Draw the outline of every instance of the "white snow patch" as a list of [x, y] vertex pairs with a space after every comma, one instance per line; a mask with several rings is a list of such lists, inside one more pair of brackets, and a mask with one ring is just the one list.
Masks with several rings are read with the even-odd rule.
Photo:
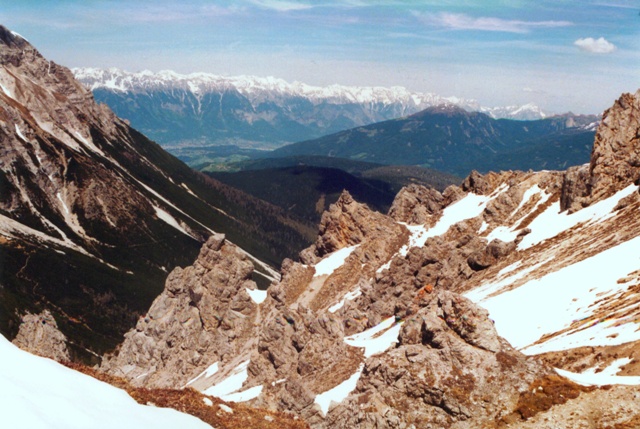
[[343, 265], [346, 259], [359, 245], [353, 245], [355, 246], [346, 247], [338, 250], [332, 253], [324, 258], [319, 262], [315, 266], [315, 272], [314, 277], [317, 277], [326, 275], [330, 275], [338, 268]]
[[81, 146], [65, 131], [61, 129], [55, 124], [49, 120], [44, 120], [40, 117], [34, 116], [36, 122], [40, 128], [57, 139], [71, 149], [77, 152], [81, 152]]
[[483, 221], [480, 228], [479, 227], [478, 233], [481, 234], [487, 230], [489, 225], [483, 219]]
[[[3, 235], [12, 238], [19, 238], [22, 236], [29, 236], [36, 240], [40, 240], [61, 246], [77, 251], [85, 255], [104, 262], [97, 258], [86, 250], [74, 243], [65, 236], [64, 240], [52, 237], [40, 231], [31, 228], [3, 215], [0, 214], [0, 229]], [[49, 223], [46, 218], [42, 218], [45, 222]], [[51, 225], [55, 227], [52, 223]]]
[[243, 402], [251, 400], [257, 398], [261, 394], [263, 387], [262, 385], [258, 385], [245, 390], [240, 392], [231, 393], [220, 398], [228, 402]]
[[507, 189], [506, 184], [499, 188], [490, 196], [478, 195], [470, 193], [461, 199], [445, 208], [440, 218], [434, 227], [430, 228], [426, 233], [417, 238], [413, 247], [422, 247], [428, 238], [438, 236], [446, 233], [449, 228], [459, 222], [479, 216], [485, 208], [488, 201]]
[[[550, 258], [527, 268], [518, 271], [512, 275], [505, 278], [495, 283], [486, 283], [464, 294], [468, 298], [477, 303], [481, 303], [481, 301], [486, 299], [491, 295], [496, 293], [505, 287], [510, 285], [523, 278], [543, 265], [548, 262], [552, 258]], [[509, 267], [505, 267], [505, 275], [514, 270]], [[518, 264], [516, 263], [512, 265]]]
[[180, 225], [174, 217], [164, 210], [156, 206], [154, 206], [155, 211], [158, 218], [162, 220], [179, 231], [188, 236], [194, 238], [187, 230]]
[[219, 408], [228, 413], [233, 414], [233, 409], [225, 404], [219, 404]]
[[518, 207], [513, 211], [512, 216], [516, 213], [535, 195], [544, 192], [543, 197], [536, 205], [533, 210], [540, 204], [547, 200], [551, 195], [545, 192], [536, 184], [525, 191], [523, 195], [522, 199]]
[[358, 334], [355, 334], [344, 338], [344, 342], [349, 345], [356, 347], [360, 347], [365, 349], [364, 354], [366, 358], [385, 351], [398, 341], [398, 336], [403, 323], [395, 323], [395, 317], [393, 316], [384, 320], [375, 326]]
[[402, 247], [399, 252], [377, 270], [378, 273], [389, 268], [392, 260], [399, 255], [404, 257], [412, 247], [423, 247], [428, 238], [439, 236], [447, 232], [449, 228], [459, 222], [479, 216], [485, 208], [488, 201], [507, 189], [507, 185], [502, 185], [489, 196], [478, 195], [470, 193], [461, 199], [446, 207], [437, 223], [432, 228], [427, 229], [422, 225], [409, 225], [401, 223], [407, 227], [411, 233], [408, 244]]
[[2, 90], [9, 98], [14, 99], [12, 94], [0, 81], [0, 87]]
[[512, 264], [500, 270], [497, 275], [499, 277], [513, 271], [522, 265], [522, 261], [519, 260]]
[[207, 378], [213, 375], [218, 372], [219, 368], [218, 362], [215, 362], [215, 363], [209, 366], [203, 373], [205, 378]]
[[[505, 242], [510, 242], [515, 240], [520, 230], [515, 229], [518, 224], [517, 220], [513, 222], [513, 227], [500, 226], [496, 228], [487, 236], [487, 240], [490, 242], [495, 239], [498, 239]], [[529, 212], [529, 213], [533, 213], [540, 205], [545, 203], [552, 195], [540, 189], [537, 184], [530, 188], [524, 193], [523, 198], [518, 207], [512, 212], [511, 216], [515, 215], [535, 194], [543, 194], [535, 205]], [[525, 217], [528, 213], [522, 216]]]
[[68, 207], [64, 201], [62, 197], [60, 192], [59, 191], [56, 195], [57, 198], [61, 203], [66, 214], [69, 215], [70, 213], [70, 211]]
[[219, 364], [220, 363], [216, 362], [215, 363], [211, 365], [201, 373], [199, 374], [195, 377], [190, 380], [184, 387], [186, 387], [202, 377], [206, 379], [207, 378], [213, 375], [218, 372], [219, 368]]
[[498, 239], [504, 242], [510, 242], [514, 241], [517, 236], [518, 232], [509, 227], [504, 226], [500, 226], [495, 228], [488, 234], [486, 238], [488, 242]]
[[18, 33], [14, 31], [11, 31], [10, 29], [11, 34], [16, 37], [20, 38], [28, 42], [28, 40], [24, 37]]
[[0, 336], [0, 413], [3, 427], [12, 427], [58, 429], [110, 429], [114, 428], [131, 429], [147, 428], [161, 429], [184, 428], [212, 428], [195, 417], [171, 409], [145, 406], [138, 404], [125, 391], [63, 366], [52, 360], [35, 356], [19, 349]]
[[324, 415], [326, 415], [332, 402], [341, 403], [355, 388], [365, 364], [361, 364], [358, 370], [347, 379], [335, 387], [316, 396], [314, 402], [319, 405]]
[[203, 401], [205, 404], [205, 405], [209, 406], [213, 406], [213, 404], [212, 400], [206, 397], [203, 397]]
[[83, 143], [87, 148], [101, 156], [106, 158], [107, 157], [105, 153], [94, 144], [94, 143], [83, 136], [77, 131], [72, 132], [74, 133], [75, 137]]
[[188, 193], [197, 198], [199, 198], [184, 182], [183, 184], [182, 182], [181, 187], [185, 189]]
[[251, 289], [247, 287], [246, 290], [252, 300], [257, 304], [261, 304], [265, 300], [267, 296], [267, 290]]
[[341, 308], [345, 304], [346, 300], [352, 300], [361, 295], [361, 290], [358, 286], [358, 288], [352, 292], [348, 292], [343, 298], [341, 301], [334, 305], [328, 308], [329, 313], [334, 313]]
[[286, 378], [282, 379], [280, 379], [271, 383], [272, 386], [274, 386], [278, 384], [280, 384], [286, 381]]
[[229, 376], [215, 385], [210, 387], [203, 392], [204, 394], [218, 397], [224, 399], [226, 395], [228, 395], [239, 390], [248, 377], [247, 369], [250, 362], [250, 359], [241, 363], [235, 368], [234, 368]]
[[591, 368], [581, 373], [575, 373], [559, 369], [555, 369], [558, 374], [579, 384], [589, 386], [598, 386], [618, 384], [623, 385], [640, 385], [640, 376], [619, 376], [616, 374], [622, 369], [620, 368], [633, 360], [629, 358], [622, 358], [614, 361], [607, 367], [600, 372], [596, 372], [596, 368]]
[[530, 355], [544, 352], [565, 350], [579, 346], [597, 346], [616, 345], [631, 341], [640, 340], [640, 331], [636, 322], [611, 319], [597, 322], [587, 329], [568, 332], [552, 338], [541, 344], [531, 346], [542, 336], [555, 333], [569, 327], [573, 322], [585, 319], [593, 315], [598, 309], [593, 304], [607, 296], [626, 291], [630, 285], [616, 282], [640, 266], [640, 257], [637, 251], [640, 247], [640, 237], [637, 237], [593, 256], [538, 279], [533, 279], [513, 290], [494, 296], [488, 296], [515, 279], [527, 274], [525, 269], [511, 277], [492, 285], [483, 286], [464, 295], [488, 310], [499, 334], [505, 338], [515, 347]]
[[[15, 124], [15, 129], [17, 134], [23, 141], [28, 143], [29, 141], [24, 135], [21, 131], [17, 124]], [[39, 158], [38, 159], [39, 161]]]
[[594, 223], [601, 222], [613, 216], [612, 211], [621, 199], [631, 194], [639, 188], [635, 185], [630, 185], [607, 199], [606, 199], [584, 208], [572, 214], [560, 213], [560, 201], [556, 202], [534, 219], [528, 227], [532, 232], [524, 237], [518, 246], [518, 250], [524, 250], [547, 239], [551, 238], [581, 223]]
[[[210, 228], [187, 214], [157, 192], [153, 189], [137, 179], [133, 175], [128, 175], [143, 187], [168, 205], [192, 220], [197, 223], [212, 234], [217, 233]], [[268, 265], [240, 247], [236, 246], [240, 252], [244, 254], [257, 264], [261, 266], [270, 276], [264, 275], [272, 281], [280, 281], [280, 275], [278, 272]], [[222, 210], [210, 205], [208, 206], [222, 213], [232, 219], [235, 219]]]

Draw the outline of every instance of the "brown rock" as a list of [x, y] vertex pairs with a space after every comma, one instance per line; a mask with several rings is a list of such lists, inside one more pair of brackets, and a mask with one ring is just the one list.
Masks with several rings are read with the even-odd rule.
[[414, 315], [404, 321], [397, 346], [391, 350], [368, 360], [355, 390], [345, 401], [330, 410], [324, 425], [317, 427], [372, 427], [383, 428], [418, 427], [422, 428], [481, 427], [492, 424], [495, 418], [507, 413], [517, 402], [523, 389], [527, 389], [534, 379], [550, 374], [550, 369], [538, 365], [510, 347], [504, 340], [500, 339], [484, 311], [459, 295], [441, 291]]
[[593, 201], [598, 201], [609, 196], [628, 185], [637, 181], [640, 177], [640, 89], [634, 94], [624, 94], [615, 102], [613, 106], [604, 112], [602, 121], [597, 130], [590, 165], [591, 187], [591, 197]]
[[606, 198], [627, 186], [633, 183], [637, 183], [640, 178], [640, 90], [633, 94], [624, 94], [615, 102], [613, 106], [604, 112], [602, 121], [597, 130], [587, 175], [583, 167], [570, 168], [565, 175], [561, 200], [562, 210], [567, 209], [572, 212]]
[[412, 224], [421, 224], [430, 223], [432, 215], [440, 213], [443, 207], [444, 198], [441, 193], [434, 189], [415, 184], [411, 184], [403, 188], [397, 195], [389, 211], [389, 215], [397, 221]]

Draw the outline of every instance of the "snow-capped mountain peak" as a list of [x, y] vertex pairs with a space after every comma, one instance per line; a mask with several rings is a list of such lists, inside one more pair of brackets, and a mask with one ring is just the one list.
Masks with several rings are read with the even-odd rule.
[[453, 104], [470, 111], [480, 111], [485, 112], [496, 118], [527, 119], [539, 119], [547, 116], [540, 108], [530, 103], [522, 106], [494, 107], [482, 107], [478, 101], [454, 96], [446, 97], [427, 92], [413, 92], [402, 86], [383, 87], [379, 86], [348, 86], [335, 84], [323, 87], [310, 85], [299, 81], [289, 82], [272, 76], [262, 77], [243, 75], [230, 77], [200, 72], [188, 74], [182, 74], [167, 70], [154, 73], [147, 70], [135, 73], [113, 68], [106, 69], [92, 68], [76, 68], [72, 70], [76, 77], [93, 91], [99, 88], [124, 92], [132, 92], [164, 88], [175, 88], [188, 89], [195, 95], [213, 91], [235, 90], [255, 102], [267, 98], [297, 97], [309, 100], [315, 104], [325, 103], [336, 104], [354, 103], [361, 104], [378, 104], [383, 106], [398, 105], [405, 114], [411, 114], [429, 107], [441, 104]]

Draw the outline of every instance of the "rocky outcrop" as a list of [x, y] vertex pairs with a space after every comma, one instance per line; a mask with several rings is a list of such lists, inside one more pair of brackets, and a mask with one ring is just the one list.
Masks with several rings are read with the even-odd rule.
[[440, 213], [443, 207], [445, 199], [441, 193], [434, 189], [414, 184], [411, 184], [401, 189], [397, 195], [389, 211], [389, 215], [397, 221], [412, 224], [425, 224], [430, 222], [433, 216]]
[[623, 94], [605, 113], [596, 134], [590, 165], [591, 185], [591, 197], [595, 201], [608, 197], [618, 190], [640, 180], [640, 90], [633, 94]]
[[14, 344], [24, 350], [40, 356], [47, 357], [62, 362], [71, 360], [67, 346], [67, 338], [58, 329], [56, 321], [48, 310], [45, 310], [41, 313], [36, 315], [28, 313], [24, 315], [17, 335], [13, 341]]
[[613, 106], [604, 112], [602, 121], [597, 130], [587, 175], [583, 168], [570, 169], [566, 174], [562, 197], [562, 209], [572, 212], [606, 198], [627, 186], [640, 180], [640, 90], [633, 94], [624, 94], [615, 102]]
[[520, 391], [526, 390], [533, 381], [550, 373], [550, 370], [525, 357], [499, 338], [486, 312], [459, 295], [444, 291], [430, 295], [418, 312], [403, 321], [397, 345], [386, 353], [374, 357], [367, 361], [355, 391], [341, 404], [330, 410], [324, 427], [428, 428], [477, 427], [492, 423], [517, 403]]
[[392, 233], [399, 228], [392, 221], [382, 214], [371, 211], [366, 205], [356, 202], [347, 191], [343, 191], [336, 203], [331, 205], [329, 210], [323, 214], [320, 224], [318, 237], [314, 245], [301, 253], [301, 258], [304, 263], [312, 263], [326, 255], [342, 248], [362, 243], [365, 238], [373, 238], [373, 235], [380, 235], [384, 229]]
[[256, 341], [254, 326], [257, 316], [257, 306], [247, 291], [256, 291], [256, 285], [251, 279], [253, 265], [249, 259], [233, 245], [226, 242], [223, 235], [217, 233], [206, 242], [193, 266], [184, 269], [176, 268], [168, 277], [164, 291], [153, 303], [148, 313], [139, 320], [136, 327], [125, 335], [125, 340], [116, 354], [103, 362], [102, 369], [109, 373], [127, 378], [135, 385], [154, 387], [181, 387], [213, 362], [232, 360], [246, 348], [250, 348]]

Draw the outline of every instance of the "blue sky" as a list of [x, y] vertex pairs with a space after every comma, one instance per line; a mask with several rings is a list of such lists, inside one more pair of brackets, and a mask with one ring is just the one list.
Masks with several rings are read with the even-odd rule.
[[270, 76], [317, 85], [337, 84], [356, 85], [405, 86], [411, 90], [475, 99], [488, 106], [534, 102], [549, 112], [601, 113], [623, 92], [635, 92], [640, 86], [640, 2], [627, 0], [537, 1], [445, 0], [441, 1], [365, 0], [321, 1], [266, 0], [211, 1], [119, 0], [0, 0], [0, 23], [23, 35], [47, 57], [66, 66], [118, 67], [130, 71], [171, 69], [183, 73], [203, 71], [217, 74]]

